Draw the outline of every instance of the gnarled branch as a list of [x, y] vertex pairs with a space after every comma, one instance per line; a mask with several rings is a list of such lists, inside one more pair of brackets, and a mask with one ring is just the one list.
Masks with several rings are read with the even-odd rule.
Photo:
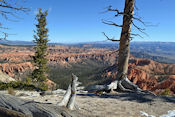
[[142, 38], [144, 37], [139, 34], [129, 33], [133, 36], [137, 36], [141, 38]]
[[119, 25], [111, 21], [103, 20], [102, 18], [102, 23], [109, 25], [112, 25], [118, 27], [122, 27], [122, 25]]
[[149, 35], [143, 31], [145, 31], [145, 28], [141, 28], [138, 26], [132, 21], [133, 26], [140, 32], [146, 35], [147, 36]]
[[109, 11], [113, 11], [116, 12], [115, 16], [124, 15], [124, 12], [121, 12], [117, 9], [112, 9], [112, 6], [110, 5], [107, 10]]
[[3, 40], [7, 38], [8, 37], [8, 33], [1, 31], [0, 30], [0, 34], [1, 32], [4, 36], [0, 38], [0, 40]]
[[112, 42], [121, 41], [119, 40], [114, 39], [114, 36], [112, 39], [107, 36], [104, 32], [102, 32], [107, 39], [107, 40], [114, 41]]

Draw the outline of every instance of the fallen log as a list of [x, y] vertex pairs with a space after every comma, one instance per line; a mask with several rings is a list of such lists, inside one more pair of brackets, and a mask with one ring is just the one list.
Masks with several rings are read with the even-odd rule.
[[[62, 106], [50, 104], [46, 103], [42, 103], [38, 102], [25, 100], [18, 98], [14, 96], [8, 95], [0, 94], [0, 117], [42, 117], [40, 116], [45, 117], [81, 117], [85, 116], [81, 114], [77, 111], [72, 111], [70, 110], [75, 109], [75, 100], [77, 83], [78, 77], [73, 74], [72, 75], [72, 81], [67, 91], [69, 92], [69, 95], [65, 95], [63, 99], [64, 100], [66, 96], [66, 106], [62, 105]], [[67, 98], [68, 96], [68, 100]]]

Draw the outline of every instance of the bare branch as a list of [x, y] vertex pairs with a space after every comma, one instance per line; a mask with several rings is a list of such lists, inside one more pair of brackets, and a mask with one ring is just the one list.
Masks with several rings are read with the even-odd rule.
[[131, 33], [132, 36], [138, 36], [138, 37], [142, 38], [144, 37], [139, 34], [137, 34]]
[[1, 31], [0, 32], [1, 33], [5, 36], [1, 37], [0, 36], [0, 40], [4, 40], [8, 37], [8, 33]]
[[133, 19], [138, 21], [144, 25], [145, 27], [146, 25], [147, 24], [143, 21], [142, 21], [141, 17], [132, 17]]
[[112, 6], [111, 5], [105, 8], [107, 10], [101, 13], [111, 12], [110, 11], [116, 12], [116, 15], [114, 16], [119, 16], [124, 14], [124, 12], [120, 12], [118, 9], [112, 9]]
[[107, 39], [108, 40], [115, 42], [116, 41], [121, 41], [119, 40], [114, 39], [114, 36], [112, 39], [107, 36], [104, 32], [102, 32]]
[[130, 36], [129, 40], [130, 39], [129, 41], [131, 41], [135, 38], [131, 36]]
[[4, 0], [0, 0], [0, 7], [7, 8], [7, 9], [11, 9], [19, 11], [27, 12], [31, 10], [27, 8], [25, 8], [23, 7], [18, 5], [17, 2], [13, 2], [9, 3]]
[[[152, 26], [157, 26], [155, 25], [148, 25], [147, 22], [144, 22], [141, 17], [136, 14], [134, 16], [130, 14], [127, 14], [123, 12], [121, 12], [117, 9], [112, 8], [111, 4], [110, 6], [105, 9], [108, 9], [104, 12], [111, 12], [109, 11], [116, 12], [115, 17], [119, 16], [123, 15], [121, 16], [126, 16], [133, 19], [133, 20], [132, 23], [135, 28], [140, 32], [147, 36], [149, 35], [146, 33], [145, 32], [145, 28], [142, 28], [137, 25], [133, 22], [134, 21], [137, 21], [143, 25], [143, 27]], [[112, 21], [102, 20], [102, 23], [109, 25], [112, 25], [118, 27], [123, 27], [123, 25], [116, 24], [116, 23]], [[142, 38], [144, 37], [139, 34], [131, 34], [132, 37], [130, 37], [130, 41], [131, 40], [135, 37], [133, 36], [137, 36], [141, 38]], [[103, 33], [108, 40], [115, 40], [115, 39], [111, 38], [113, 39], [110, 39], [107, 35], [106, 37], [105, 33]], [[137, 11], [139, 9], [136, 7], [136, 3], [134, 3], [134, 6]]]
[[136, 0], [134, 4], [134, 9], [139, 10], [139, 9], [136, 5]]
[[147, 36], [149, 35], [143, 31], [145, 31], [145, 28], [141, 28], [138, 26], [132, 21], [133, 26], [139, 31]]
[[118, 17], [116, 16], [124, 15], [124, 12], [121, 12], [117, 9], [112, 9], [112, 6], [109, 6], [108, 9], [108, 11], [112, 11], [116, 12], [115, 16]]
[[118, 27], [122, 27], [124, 25], [119, 25], [111, 21], [103, 20], [102, 18], [102, 23], [109, 25], [112, 25]]
[[22, 19], [19, 17], [14, 13], [6, 11], [1, 11], [0, 9], [0, 13], [2, 16], [3, 17], [7, 20], [10, 21], [17, 22], [17, 20], [15, 20], [9, 19], [9, 15], [10, 15], [18, 19]]
[[[6, 20], [12, 21], [15, 22], [18, 20], [11, 19], [11, 15], [13, 18], [20, 19], [21, 19], [18, 15], [17, 13], [20, 12], [28, 13], [27, 12], [31, 10], [28, 8], [23, 7], [23, 6], [18, 3], [20, 0], [14, 0], [10, 1], [6, 0], [0, 0], [0, 9], [1, 7], [0, 12], [0, 14], [2, 17], [3, 18]], [[4, 36], [5, 37], [1, 38], [0, 39], [6, 39], [8, 37], [8, 33], [4, 32], [5, 31], [0, 31], [0, 34], [1, 32]], [[5, 27], [4, 27], [0, 22], [0, 29], [9, 29]], [[21, 1], [24, 2], [24, 0]]]

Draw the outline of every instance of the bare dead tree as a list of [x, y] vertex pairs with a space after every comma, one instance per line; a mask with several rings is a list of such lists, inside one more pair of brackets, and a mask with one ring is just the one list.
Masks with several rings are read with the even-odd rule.
[[114, 23], [113, 21], [103, 20], [102, 19], [102, 23], [109, 25], [111, 25], [117, 27], [122, 28], [120, 39], [110, 38], [103, 32], [104, 36], [108, 39], [106, 40], [114, 41], [118, 41], [120, 45], [119, 48], [118, 66], [117, 77], [116, 75], [116, 80], [112, 82], [108, 85], [97, 85], [91, 88], [101, 90], [110, 90], [119, 89], [122, 91], [132, 92], [145, 93], [152, 93], [148, 91], [144, 91], [140, 89], [137, 85], [133, 84], [127, 77], [128, 71], [128, 64], [130, 53], [130, 41], [132, 40], [133, 36], [138, 36], [142, 38], [143, 37], [139, 34], [137, 34], [131, 33], [131, 26], [133, 25], [136, 29], [140, 31], [141, 33], [146, 34], [144, 31], [145, 31], [145, 29], [138, 26], [134, 23], [134, 19], [135, 20], [139, 22], [145, 26], [147, 25], [146, 23], [142, 21], [140, 17], [136, 17], [134, 16], [135, 0], [125, 0], [125, 4], [124, 11], [122, 11], [122, 12], [117, 9], [113, 9], [112, 6], [109, 6], [106, 12], [115, 12], [115, 17], [123, 16], [123, 23], [121, 24]]
[[[0, 9], [1, 7], [0, 12], [1, 18], [2, 18], [9, 21], [18, 21], [13, 19], [20, 19], [19, 15], [18, 13], [22, 12], [26, 13], [31, 10], [29, 8], [25, 8], [22, 4], [22, 2], [26, 2], [23, 0], [11, 0], [13, 1], [7, 0], [0, 0]], [[9, 29], [7, 27], [3, 26], [2, 22], [0, 22], [0, 29], [1, 29], [0, 31], [1, 35], [0, 40], [2, 39], [6, 39], [8, 37], [8, 33], [5, 31], [2, 30]]]

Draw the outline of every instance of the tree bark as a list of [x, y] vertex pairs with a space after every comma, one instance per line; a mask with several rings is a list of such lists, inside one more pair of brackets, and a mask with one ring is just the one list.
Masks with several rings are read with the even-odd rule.
[[132, 19], [134, 11], [134, 4], [135, 0], [125, 0], [125, 4], [123, 20], [123, 25], [121, 33], [120, 42], [119, 50], [118, 67], [118, 71], [117, 76], [118, 80], [120, 80], [126, 77], [128, 70], [128, 64], [130, 52], [130, 35], [132, 23]]
[[142, 90], [128, 80], [127, 76], [128, 70], [128, 64], [130, 52], [130, 36], [132, 23], [134, 11], [134, 6], [135, 0], [125, 0], [125, 5], [123, 15], [123, 21], [121, 34], [120, 39], [119, 53], [118, 64], [118, 69], [117, 73], [116, 80], [107, 86], [108, 91], [110, 88], [111, 90], [119, 88], [120, 90], [125, 91], [140, 91]]

